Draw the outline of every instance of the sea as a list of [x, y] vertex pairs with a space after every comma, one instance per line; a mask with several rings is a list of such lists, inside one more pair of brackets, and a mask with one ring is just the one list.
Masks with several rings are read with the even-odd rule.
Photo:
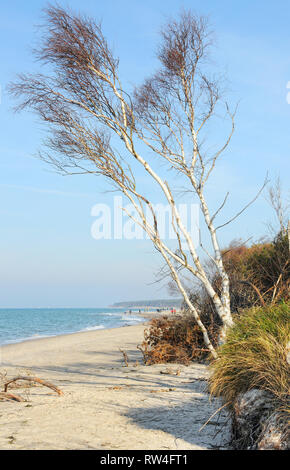
[[138, 311], [132, 310], [131, 314], [127, 313], [121, 308], [42, 308], [8, 309], [0, 308], [0, 345], [22, 342], [27, 340], [31, 340], [79, 332], [115, 328], [137, 324], [145, 320], [142, 316], [138, 315]]

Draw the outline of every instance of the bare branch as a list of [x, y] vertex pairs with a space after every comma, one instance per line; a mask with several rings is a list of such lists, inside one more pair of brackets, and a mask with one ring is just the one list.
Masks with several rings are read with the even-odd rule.
[[239, 217], [247, 208], [255, 202], [264, 189], [268, 183], [269, 181], [266, 176], [265, 180], [262, 186], [253, 199], [246, 205], [234, 216], [226, 222], [224, 224], [220, 225], [215, 229], [216, 231], [225, 226], [229, 224]]

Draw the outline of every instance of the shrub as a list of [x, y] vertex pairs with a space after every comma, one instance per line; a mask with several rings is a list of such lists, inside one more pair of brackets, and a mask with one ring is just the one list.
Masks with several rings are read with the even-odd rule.
[[[175, 362], [187, 364], [191, 361], [196, 360], [204, 360], [208, 355], [208, 351], [204, 346], [203, 336], [194, 318], [190, 315], [186, 315], [181, 318], [179, 317], [171, 318], [165, 317], [151, 320], [148, 328], [144, 332], [144, 340], [140, 348], [143, 351], [144, 361], [147, 365], [159, 363]], [[218, 328], [212, 317], [209, 316], [205, 321], [211, 341], [215, 347], [218, 341]]]
[[[260, 293], [264, 303], [269, 303], [282, 300], [289, 301], [290, 262], [289, 257], [289, 247], [288, 238], [286, 234], [279, 233], [272, 242], [266, 243], [257, 243], [248, 248], [244, 246], [238, 247], [233, 246], [223, 252], [223, 259], [226, 271], [229, 273], [230, 280], [233, 309], [241, 307], [243, 308], [252, 306], [254, 301], [261, 300]], [[239, 290], [239, 284], [248, 297], [248, 306], [242, 302], [240, 306], [238, 302], [234, 302], [235, 293]]]
[[235, 325], [228, 331], [225, 344], [221, 345], [218, 349], [219, 358], [211, 364], [212, 374], [210, 380], [210, 390], [213, 395], [220, 396], [228, 403], [232, 404], [239, 393], [256, 388], [268, 391], [277, 399], [278, 406], [283, 407], [289, 411], [290, 368], [287, 359], [287, 351], [289, 354], [290, 330], [290, 303], [282, 303], [276, 306], [261, 308], [253, 308], [243, 312], [236, 318]]

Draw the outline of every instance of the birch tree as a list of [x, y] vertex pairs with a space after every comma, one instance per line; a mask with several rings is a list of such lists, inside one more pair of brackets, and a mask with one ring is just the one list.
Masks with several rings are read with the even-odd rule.
[[[172, 277], [202, 332], [206, 346], [215, 359], [217, 355], [197, 308], [190, 299], [183, 282], [183, 275], [187, 273], [199, 280], [208, 293], [222, 322], [222, 337], [233, 321], [230, 309], [229, 279], [224, 267], [217, 233], [227, 222], [216, 227], [215, 221], [226, 202], [228, 195], [213, 214], [205, 197], [205, 188], [215, 168], [217, 161], [228, 146], [234, 131], [235, 112], [222, 99], [218, 84], [207, 72], [206, 59], [212, 43], [212, 37], [205, 18], [193, 15], [190, 11], [183, 12], [177, 20], [170, 21], [162, 30], [158, 56], [160, 69], [132, 92], [123, 87], [118, 69], [119, 61], [112, 52], [103, 34], [101, 25], [87, 17], [73, 14], [59, 7], [49, 7], [46, 11], [46, 20], [42, 42], [35, 55], [39, 63], [49, 68], [50, 74], [22, 74], [10, 87], [10, 92], [20, 100], [16, 110], [31, 109], [47, 124], [50, 132], [46, 144], [49, 150], [41, 152], [40, 156], [65, 174], [86, 173], [101, 175], [112, 183], [131, 203], [135, 209], [134, 222], [144, 230], [163, 259]], [[175, 190], [163, 176], [168, 169], [175, 171], [198, 199], [212, 247], [207, 253], [221, 278], [221, 292], [216, 292], [207, 275], [206, 270], [188, 229], [184, 224], [177, 204]], [[141, 189], [132, 169], [132, 162], [139, 165], [160, 191], [170, 207], [172, 227], [176, 235], [177, 245], [175, 250], [160, 236], [158, 218], [152, 202]], [[210, 155], [204, 149], [205, 130], [215, 115], [217, 106], [223, 106], [229, 124], [226, 130], [224, 142]], [[149, 151], [155, 157], [149, 159]]]

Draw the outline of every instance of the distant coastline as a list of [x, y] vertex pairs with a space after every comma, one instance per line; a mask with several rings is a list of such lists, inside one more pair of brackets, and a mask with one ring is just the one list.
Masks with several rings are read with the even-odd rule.
[[159, 299], [155, 300], [138, 300], [128, 301], [116, 302], [109, 306], [109, 308], [142, 309], [150, 307], [153, 308], [181, 308], [182, 300], [183, 299]]

